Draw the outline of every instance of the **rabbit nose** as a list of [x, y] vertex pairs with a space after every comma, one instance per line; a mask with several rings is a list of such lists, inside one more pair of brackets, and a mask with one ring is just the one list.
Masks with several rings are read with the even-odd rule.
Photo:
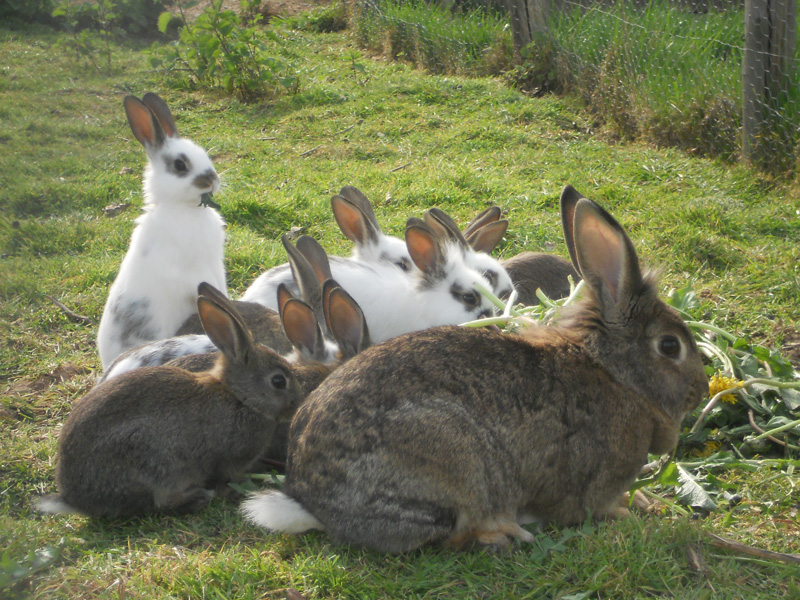
[[193, 182], [194, 186], [200, 189], [206, 189], [211, 188], [212, 193], [216, 193], [219, 189], [219, 179], [217, 174], [213, 169], [209, 169], [197, 176], [196, 176]]
[[479, 313], [478, 316], [480, 318], [487, 318], [493, 316], [493, 313], [491, 309], [485, 309]]

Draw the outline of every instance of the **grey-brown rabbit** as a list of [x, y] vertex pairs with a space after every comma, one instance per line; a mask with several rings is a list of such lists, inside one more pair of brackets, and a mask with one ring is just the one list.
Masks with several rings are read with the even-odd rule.
[[288, 362], [266, 347], [255, 344], [229, 300], [208, 284], [200, 284], [197, 308], [206, 331], [222, 354], [210, 370], [197, 374], [171, 366], [143, 367], [96, 386], [72, 410], [60, 434], [56, 476], [59, 494], [39, 500], [38, 508], [45, 512], [72, 512], [114, 518], [159, 511], [184, 513], [201, 509], [214, 495], [216, 490], [252, 464], [268, 446], [279, 420], [289, 418], [302, 394]]
[[649, 452], [662, 453], [675, 446], [682, 418], [707, 394], [707, 378], [693, 337], [678, 314], [658, 299], [653, 274], [641, 275], [636, 253], [623, 228], [605, 211], [567, 186], [561, 195], [567, 241], [573, 240], [578, 267], [586, 282], [586, 295], [550, 327], [533, 326], [520, 336], [472, 328], [442, 327], [405, 335], [366, 350], [335, 372], [307, 399], [292, 422], [286, 480], [282, 492], [266, 492], [247, 499], [242, 508], [248, 519], [274, 531], [297, 532], [313, 528], [327, 530], [335, 541], [391, 552], [408, 551], [428, 543], [507, 545], [511, 537], [529, 541], [533, 536], [518, 525], [530, 518], [564, 525], [617, 514], [620, 498], [637, 476]]

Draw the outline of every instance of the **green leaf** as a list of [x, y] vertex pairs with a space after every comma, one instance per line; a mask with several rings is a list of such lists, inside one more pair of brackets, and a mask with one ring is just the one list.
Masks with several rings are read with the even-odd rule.
[[783, 402], [790, 411], [794, 412], [800, 410], [800, 390], [790, 388], [780, 389], [780, 396]]
[[678, 475], [678, 480], [680, 484], [678, 491], [678, 498], [684, 503], [689, 506], [710, 512], [715, 510], [718, 507], [709, 494], [700, 484], [692, 474], [679, 465], [677, 465]]
[[172, 20], [173, 16], [171, 12], [165, 11], [160, 14], [158, 20], [157, 26], [159, 31], [163, 34], [165, 34], [169, 25]]
[[674, 462], [670, 462], [664, 466], [661, 471], [658, 479], [660, 484], [668, 486], [675, 486], [679, 485], [678, 468]]

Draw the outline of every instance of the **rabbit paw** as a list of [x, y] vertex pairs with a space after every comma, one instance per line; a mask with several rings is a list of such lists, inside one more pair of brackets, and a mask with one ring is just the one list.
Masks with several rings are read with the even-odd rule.
[[452, 536], [447, 540], [446, 545], [462, 548], [473, 544], [497, 551], [504, 551], [508, 549], [512, 538], [528, 543], [534, 541], [534, 535], [521, 527], [518, 523], [510, 519], [502, 518], [488, 520], [475, 528]]

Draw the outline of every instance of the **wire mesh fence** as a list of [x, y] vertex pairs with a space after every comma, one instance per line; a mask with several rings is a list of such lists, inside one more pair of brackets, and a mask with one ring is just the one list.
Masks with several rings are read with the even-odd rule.
[[[676, 146], [695, 154], [733, 160], [744, 158], [763, 168], [782, 173], [795, 171], [800, 133], [800, 56], [795, 45], [797, 0], [618, 0], [442, 0], [434, 3], [421, 0], [355, 0], [353, 16], [354, 29], [360, 44], [435, 72], [479, 75], [504, 73], [531, 91], [563, 90], [578, 95], [608, 128], [623, 138], [643, 138], [660, 145]], [[761, 14], [758, 2], [783, 6], [781, 14]]]

